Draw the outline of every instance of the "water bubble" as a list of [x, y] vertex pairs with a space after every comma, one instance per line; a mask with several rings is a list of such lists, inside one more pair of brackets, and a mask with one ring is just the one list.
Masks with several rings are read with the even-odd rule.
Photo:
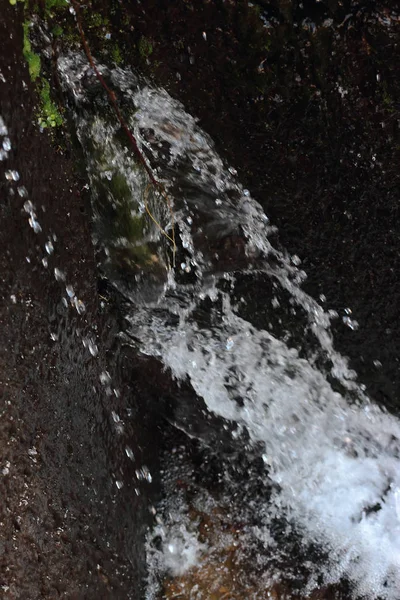
[[56, 333], [52, 333], [51, 332], [50, 337], [52, 340], [53, 341], [57, 341], [58, 337], [57, 339], [57, 335]]
[[45, 268], [49, 267], [48, 266], [48, 259], [45, 257], [42, 258], [42, 263]]
[[0, 161], [2, 161], [6, 159], [7, 159], [8, 155], [9, 154], [2, 149], [0, 149]]
[[116, 480], [115, 482], [118, 489], [121, 489], [123, 486], [123, 482], [120, 480]]
[[222, 200], [218, 198], [215, 200], [215, 204], [218, 206], [220, 206], [222, 204]]
[[67, 295], [71, 298], [75, 295], [74, 290], [71, 284], [66, 286], [66, 291]]
[[11, 302], [14, 304], [16, 304], [17, 300], [15, 295], [13, 293], [10, 297]]
[[231, 167], [229, 167], [228, 170], [231, 174], [231, 175], [236, 176], [237, 174], [237, 170], [235, 168]]
[[247, 197], [251, 196], [250, 195], [250, 191], [248, 189], [244, 189], [243, 191], [243, 195]]

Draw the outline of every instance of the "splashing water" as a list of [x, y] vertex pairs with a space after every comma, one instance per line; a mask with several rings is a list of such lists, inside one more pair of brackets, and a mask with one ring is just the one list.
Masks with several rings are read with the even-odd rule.
[[[214, 149], [213, 143], [184, 108], [164, 91], [147, 86], [129, 71], [99, 67], [122, 98], [126, 117], [142, 152], [172, 199], [179, 244], [176, 270], [168, 268], [168, 245], [158, 229], [143, 216], [147, 181], [106, 109], [106, 104], [82, 56], [61, 56], [58, 67], [65, 91], [72, 97], [72, 113], [85, 157], [92, 190], [95, 219], [95, 240], [103, 255], [103, 267], [116, 286], [132, 301], [133, 309], [128, 315], [129, 339], [145, 354], [157, 357], [178, 381], [188, 381], [209, 412], [229, 422], [238, 441], [244, 430], [254, 448], [260, 449], [265, 465], [265, 477], [273, 488], [272, 499], [265, 500], [262, 517], [267, 528], [269, 516], [278, 513], [297, 528], [308, 543], [322, 546], [329, 554], [329, 564], [321, 570], [325, 583], [338, 583], [343, 576], [353, 583], [356, 595], [397, 599], [400, 582], [400, 421], [370, 402], [345, 358], [335, 351], [330, 325], [334, 313], [327, 312], [300, 288], [305, 275], [298, 267], [299, 260], [272, 246], [273, 229], [262, 209], [239, 183], [234, 169], [226, 167]], [[265, 327], [253, 325], [239, 304], [234, 302], [234, 291], [240, 272], [250, 274], [256, 287], [258, 275], [268, 276], [279, 299], [295, 308], [289, 330], [297, 318], [303, 319], [304, 332], [313, 333], [317, 350], [307, 357]], [[168, 562], [168, 547], [172, 544], [188, 569], [204, 549], [189, 530], [172, 524], [169, 534], [165, 534], [163, 570], [176, 573], [176, 563]], [[169, 212], [155, 195], [151, 199], [151, 208], [166, 229], [171, 228]], [[325, 359], [326, 372], [316, 366], [317, 357]], [[332, 388], [332, 378], [341, 386], [342, 394]], [[116, 267], [123, 255], [124, 268]]]

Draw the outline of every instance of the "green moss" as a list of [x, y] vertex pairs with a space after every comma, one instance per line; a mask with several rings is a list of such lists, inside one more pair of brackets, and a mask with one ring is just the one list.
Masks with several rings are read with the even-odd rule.
[[65, 8], [69, 5], [68, 4], [67, 0], [45, 0], [45, 8], [46, 12], [56, 11], [56, 10]]
[[40, 107], [40, 113], [38, 119], [39, 125], [44, 128], [61, 126], [63, 122], [63, 119], [57, 107], [50, 97], [50, 86], [47, 80], [42, 79], [40, 88], [39, 93], [41, 102]]
[[30, 76], [32, 82], [37, 83], [37, 89], [40, 100], [40, 104], [38, 110], [38, 123], [43, 128], [60, 126], [63, 122], [62, 117], [57, 107], [51, 99], [50, 94], [50, 86], [47, 80], [41, 76], [41, 63], [40, 56], [33, 51], [29, 38], [29, 30], [30, 24], [28, 20], [23, 23], [23, 53], [24, 57], [27, 62]]
[[54, 37], [59, 37], [63, 34], [63, 30], [61, 26], [60, 25], [56, 25], [52, 30], [52, 33]]
[[151, 55], [153, 51], [153, 47], [152, 43], [150, 39], [143, 36], [139, 39], [138, 45], [138, 49], [139, 53], [142, 58], [147, 58]]
[[33, 82], [40, 76], [41, 64], [40, 56], [33, 52], [29, 38], [29, 28], [30, 24], [28, 20], [23, 23], [23, 54], [26, 61], [27, 61], [30, 77]]
[[100, 13], [96, 12], [93, 13], [86, 10], [84, 12], [84, 18], [85, 26], [89, 29], [97, 29], [103, 27], [107, 27], [111, 24], [107, 17], [103, 17]]
[[114, 61], [117, 66], [121, 65], [123, 61], [123, 59], [121, 51], [118, 45], [116, 44], [112, 47], [111, 54], [112, 60]]

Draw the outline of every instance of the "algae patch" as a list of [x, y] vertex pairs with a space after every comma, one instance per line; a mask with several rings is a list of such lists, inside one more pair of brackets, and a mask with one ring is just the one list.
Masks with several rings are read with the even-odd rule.
[[40, 101], [37, 113], [38, 123], [41, 128], [57, 127], [63, 125], [63, 118], [58, 108], [51, 98], [51, 93], [50, 84], [44, 76], [41, 76], [41, 61], [40, 56], [33, 51], [29, 36], [30, 21], [23, 22], [23, 54], [28, 66], [29, 74], [31, 79], [36, 85]]

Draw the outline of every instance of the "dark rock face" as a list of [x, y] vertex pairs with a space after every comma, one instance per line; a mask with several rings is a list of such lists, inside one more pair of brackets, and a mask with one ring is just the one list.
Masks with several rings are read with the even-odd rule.
[[[85, 182], [76, 174], [68, 150], [62, 150], [48, 134], [39, 132], [35, 110], [36, 99], [22, 55], [21, 14], [6, 1], [2, 7], [0, 69], [5, 81], [0, 83], [0, 113], [7, 127], [12, 149], [0, 164], [0, 461], [0, 582], [2, 598], [40, 599], [49, 598], [139, 598], [144, 573], [143, 534], [150, 517], [149, 506], [155, 484], [136, 480], [135, 471], [145, 465], [153, 472], [157, 443], [149, 428], [156, 428], [138, 415], [131, 383], [132, 374], [126, 370], [127, 357], [115, 343], [115, 319], [98, 305], [97, 278], [85, 202], [81, 192]], [[67, 285], [71, 285], [87, 309], [83, 312], [63, 305]], [[35, 233], [23, 204], [32, 201], [41, 230]], [[44, 249], [50, 238], [54, 249], [50, 254]], [[16, 180], [10, 180], [9, 170], [17, 171]], [[106, 371], [111, 375], [110, 384], [103, 379]], [[153, 451], [146, 449], [150, 438]]]

